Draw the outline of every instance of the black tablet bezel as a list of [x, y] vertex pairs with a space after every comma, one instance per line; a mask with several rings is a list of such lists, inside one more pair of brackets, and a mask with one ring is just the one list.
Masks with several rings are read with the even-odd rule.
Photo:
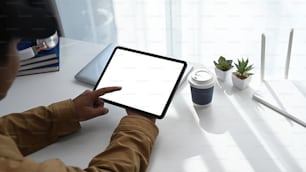
[[143, 110], [132, 107], [119, 103], [100, 97], [102, 100], [108, 103], [119, 106], [120, 107], [132, 110], [133, 111], [137, 111], [145, 115], [159, 119], [161, 119], [165, 116], [169, 106], [174, 96], [176, 90], [182, 78], [184, 73], [187, 66], [187, 64], [185, 61], [172, 58], [146, 52], [128, 48], [120, 46], [116, 46], [118, 47], [115, 47], [111, 55], [97, 82], [95, 85], [94, 90], [96, 90], [100, 82], [100, 81], [107, 69], [112, 60], [113, 56], [117, 50], [118, 49], [129, 51], [146, 55], [157, 58], [160, 58], [165, 60], [169, 60], [174, 62], [183, 64], [183, 66], [175, 84], [168, 98], [167, 102], [163, 108], [163, 110], [161, 114], [159, 115], [154, 114]]

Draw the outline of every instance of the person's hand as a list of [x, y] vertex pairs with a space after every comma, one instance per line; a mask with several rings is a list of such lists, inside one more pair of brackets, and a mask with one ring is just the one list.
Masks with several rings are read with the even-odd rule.
[[108, 109], [104, 107], [104, 101], [99, 98], [99, 96], [112, 92], [117, 91], [121, 89], [121, 87], [106, 87], [93, 91], [91, 91], [87, 90], [74, 99], [73, 100], [73, 101], [75, 105], [79, 121], [83, 121], [88, 120], [95, 117], [103, 115], [107, 113], [108, 113]]
[[138, 112], [134, 111], [130, 109], [126, 109], [127, 114], [130, 115], [136, 115], [143, 116], [143, 117], [148, 119], [154, 123], [155, 123], [156, 119], [152, 117], [150, 117], [144, 114], [142, 114]]

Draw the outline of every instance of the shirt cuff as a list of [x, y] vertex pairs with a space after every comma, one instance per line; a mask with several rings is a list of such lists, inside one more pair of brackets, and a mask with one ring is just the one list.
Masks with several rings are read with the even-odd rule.
[[154, 142], [159, 132], [159, 130], [155, 123], [146, 117], [141, 115], [127, 115], [121, 119], [119, 126], [117, 129], [118, 130], [137, 130], [143, 133], [148, 137], [149, 137], [152, 142]]
[[57, 128], [58, 135], [60, 136], [69, 134], [81, 128], [81, 126], [77, 116], [77, 114], [74, 103], [73, 102], [71, 99], [67, 99], [69, 100], [66, 100], [49, 105], [50, 110], [52, 111], [55, 117], [55, 120]]

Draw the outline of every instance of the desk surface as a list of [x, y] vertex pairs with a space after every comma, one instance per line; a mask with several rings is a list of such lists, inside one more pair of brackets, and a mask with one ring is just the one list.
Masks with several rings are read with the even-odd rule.
[[[213, 102], [209, 108], [196, 108], [192, 105], [189, 87], [186, 81], [177, 92], [164, 119], [156, 121], [160, 129], [160, 134], [155, 145], [148, 171], [172, 171], [181, 172], [212, 171], [216, 172], [235, 171], [265, 171], [269, 172], [292, 171], [298, 172], [306, 170], [306, 129], [298, 125], [253, 100], [251, 96], [254, 90], [250, 88], [242, 91], [232, 87], [231, 81], [218, 82], [215, 88]], [[91, 89], [91, 87], [74, 80], [74, 75], [97, 54], [102, 50], [104, 46], [62, 38], [61, 45], [61, 70], [58, 72], [18, 77], [11, 88], [6, 98], [0, 102], [0, 114], [23, 111], [27, 109], [41, 105], [45, 105], [68, 98], [74, 98], [86, 89]], [[108, 143], [112, 132], [125, 112], [123, 109], [107, 104], [110, 110], [108, 115], [82, 123], [82, 130], [76, 133], [61, 139], [57, 142], [31, 155], [34, 160], [39, 161], [55, 158], [59, 158], [69, 165], [85, 167], [93, 156], [104, 150]]]

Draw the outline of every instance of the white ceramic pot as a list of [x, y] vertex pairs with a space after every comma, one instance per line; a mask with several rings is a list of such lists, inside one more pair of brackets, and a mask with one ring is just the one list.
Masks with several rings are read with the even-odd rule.
[[252, 77], [252, 76], [251, 74], [248, 78], [242, 79], [241, 79], [238, 77], [233, 73], [232, 74], [232, 81], [234, 86], [242, 90], [243, 89], [247, 88], [248, 87]]
[[228, 76], [229, 74], [230, 76], [231, 70], [232, 69], [226, 70], [228, 71], [223, 71], [219, 69], [216, 67], [215, 66], [215, 71], [217, 78], [221, 81], [225, 81]]

